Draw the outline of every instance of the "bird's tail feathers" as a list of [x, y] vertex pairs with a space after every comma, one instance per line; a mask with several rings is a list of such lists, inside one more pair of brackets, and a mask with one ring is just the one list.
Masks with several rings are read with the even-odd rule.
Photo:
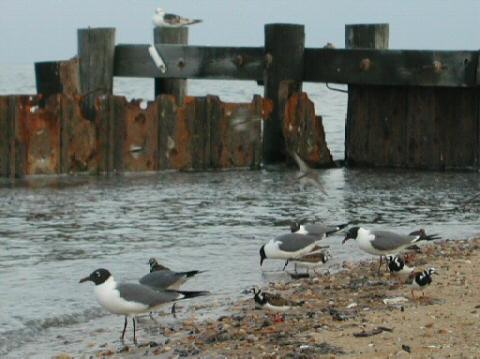
[[332, 230], [326, 232], [326, 234], [327, 236], [337, 232], [343, 229], [349, 225], [351, 223], [347, 222], [349, 223], [344, 223], [337, 225], [331, 229]]
[[197, 297], [201, 296], [205, 296], [211, 294], [209, 291], [181, 291], [177, 290], [173, 292], [175, 292], [182, 295], [183, 296], [177, 299], [185, 299]]
[[192, 271], [182, 272], [180, 273], [184, 275], [188, 278], [189, 278], [198, 274], [205, 272], [205, 271], [198, 270], [194, 270]]
[[413, 243], [421, 241], [431, 241], [439, 239], [441, 239], [441, 236], [437, 234], [435, 234], [427, 235], [424, 229], [421, 229], [410, 233], [410, 235], [418, 236], [418, 238], [417, 239], [413, 241]]
[[191, 24], [195, 24], [200, 23], [203, 21], [200, 19], [193, 19], [191, 23]]

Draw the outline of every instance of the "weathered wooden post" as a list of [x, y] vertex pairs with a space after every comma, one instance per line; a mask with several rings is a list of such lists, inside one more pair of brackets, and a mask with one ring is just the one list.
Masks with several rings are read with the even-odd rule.
[[80, 85], [81, 93], [84, 97], [84, 112], [86, 117], [91, 120], [95, 120], [95, 98], [102, 94], [112, 94], [113, 84], [114, 59], [115, 45], [115, 28], [88, 28], [78, 30], [78, 46], [79, 68]]
[[288, 99], [292, 94], [301, 92], [302, 88], [303, 68], [305, 39], [304, 26], [293, 24], [267, 24], [265, 27], [265, 39], [266, 69], [264, 77], [264, 97], [273, 100], [273, 111], [269, 119], [264, 123], [263, 142], [263, 162], [266, 164], [276, 163], [284, 160], [286, 155], [285, 146], [285, 142], [283, 134], [283, 123], [285, 106]]
[[45, 98], [53, 94], [60, 93], [62, 92], [63, 88], [60, 77], [60, 61], [50, 61], [48, 62], [35, 62], [35, 70], [36, 86], [37, 94], [42, 94]]
[[[345, 26], [345, 48], [366, 48], [387, 49], [389, 44], [389, 24], [354, 24]], [[348, 96], [347, 119], [345, 134], [345, 162], [347, 166], [351, 164], [350, 152], [352, 141], [351, 132], [356, 120], [352, 114], [352, 101], [362, 96], [362, 89], [366, 89], [361, 86], [355, 86], [349, 85]], [[365, 141], [365, 138], [359, 138], [358, 141]], [[368, 63], [368, 59], [365, 59], [365, 63]], [[363, 106], [368, 106], [368, 103]], [[381, 151], [381, 149], [376, 150]]]
[[[186, 95], [187, 89], [187, 79], [167, 79], [155, 78], [155, 98], [161, 94], [169, 94], [175, 96], [177, 100], [177, 104], [182, 104]], [[176, 28], [162, 27], [154, 27], [154, 44], [188, 44], [188, 27], [185, 26]]]

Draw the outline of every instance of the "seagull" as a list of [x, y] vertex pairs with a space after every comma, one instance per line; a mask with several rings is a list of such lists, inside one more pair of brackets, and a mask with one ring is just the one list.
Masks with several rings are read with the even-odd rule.
[[132, 283], [124, 283], [118, 284], [108, 270], [101, 268], [91, 273], [90, 275], [80, 280], [80, 283], [91, 281], [95, 284], [94, 292], [97, 300], [106, 310], [114, 314], [124, 315], [125, 319], [121, 339], [123, 343], [127, 324], [127, 318], [132, 315], [133, 329], [133, 340], [135, 344], [137, 343], [135, 333], [136, 328], [135, 315], [137, 314], [155, 311], [163, 304], [175, 301], [209, 294], [209, 292], [203, 291], [192, 291], [154, 290], [149, 287], [140, 284]]
[[202, 20], [196, 19], [192, 19], [184, 18], [178, 15], [167, 13], [161, 8], [156, 8], [155, 13], [153, 17], [153, 24], [157, 27], [180, 27], [194, 24], [202, 22]]
[[342, 242], [343, 245], [348, 239], [356, 239], [359, 245], [360, 249], [367, 253], [380, 256], [380, 265], [377, 272], [380, 273], [380, 269], [382, 262], [382, 256], [391, 255], [396, 254], [413, 244], [423, 241], [432, 241], [440, 238], [437, 234], [427, 235], [424, 230], [415, 231], [408, 235], [403, 235], [388, 231], [376, 231], [370, 230], [360, 227], [351, 227]]
[[178, 290], [182, 284], [183, 284], [190, 278], [191, 278], [197, 274], [201, 273], [204, 271], [195, 270], [183, 272], [176, 272], [172, 271], [168, 268], [158, 263], [155, 258], [150, 258], [149, 262], [150, 268], [150, 273], [146, 274], [139, 280], [140, 284], [148, 286], [154, 289], [173, 289]]
[[289, 234], [284, 234], [272, 239], [261, 247], [259, 252], [260, 254], [260, 265], [262, 266], [264, 260], [268, 258], [271, 259], [284, 259], [287, 260], [283, 269], [285, 269], [289, 259], [293, 259], [301, 257], [311, 252], [315, 246], [315, 245], [319, 237], [316, 236], [293, 233], [287, 233]]
[[327, 193], [322, 182], [320, 173], [309, 167], [300, 157], [297, 153], [292, 151], [290, 154], [297, 164], [299, 168], [300, 174], [297, 178], [304, 185], [311, 185], [318, 188], [323, 194], [327, 195]]
[[[304, 301], [297, 302], [290, 300], [284, 298], [277, 294], [267, 293], [269, 292], [264, 292], [260, 289], [255, 287], [250, 290], [254, 294], [255, 308], [258, 309], [266, 309], [270, 310], [274, 312], [284, 312], [289, 310], [293, 307], [303, 306]], [[284, 317], [281, 319], [284, 320]]]
[[321, 266], [327, 262], [331, 257], [330, 252], [322, 250], [318, 251], [314, 250], [308, 254], [296, 259], [291, 260], [295, 265], [295, 273], [297, 273], [297, 266], [300, 267], [306, 268], [308, 274], [309, 269], [312, 268], [315, 270], [317, 267]]
[[412, 273], [411, 278], [412, 276], [412, 283], [410, 284], [412, 297], [414, 299], [416, 299], [414, 294], [414, 290], [422, 290], [422, 297], [424, 296], [424, 292], [423, 291], [425, 287], [430, 285], [432, 282], [432, 274], [438, 274], [435, 268], [432, 267], [425, 270], [421, 272]]
[[415, 268], [414, 267], [410, 267], [406, 264], [404, 259], [399, 256], [395, 256], [389, 255], [385, 258], [387, 259], [388, 268], [391, 274], [394, 275], [398, 276], [403, 279], [404, 279], [408, 278]]
[[324, 239], [328, 236], [335, 233], [348, 226], [348, 223], [336, 225], [325, 225], [316, 223], [308, 224], [303, 225], [297, 222], [291, 222], [290, 228], [292, 233], [302, 234], [306, 234], [321, 237], [318, 239]]

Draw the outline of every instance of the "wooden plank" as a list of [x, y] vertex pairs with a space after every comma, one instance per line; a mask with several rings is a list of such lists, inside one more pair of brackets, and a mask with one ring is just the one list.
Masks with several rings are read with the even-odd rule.
[[162, 95], [156, 98], [155, 104], [157, 109], [158, 123], [158, 169], [162, 170], [175, 168], [174, 164], [179, 153], [178, 150], [177, 135], [177, 106], [173, 97], [169, 95]]
[[148, 77], [180, 79], [195, 78], [259, 80], [263, 78], [264, 62], [264, 47], [217, 47], [173, 45], [154, 45], [166, 64], [167, 70], [164, 74], [159, 71], [150, 57], [148, 50], [149, 45], [128, 45], [120, 44], [115, 47], [115, 58], [114, 75], [121, 77]]
[[265, 72], [264, 85], [264, 97], [273, 101], [273, 111], [269, 120], [265, 122], [263, 133], [263, 159], [266, 164], [278, 163], [284, 160], [286, 155], [285, 141], [283, 133], [283, 128], [285, 112], [285, 107], [290, 96], [297, 93], [301, 92], [303, 71], [305, 34], [303, 25], [285, 24], [269, 24], [265, 26], [265, 50], [267, 59], [267, 67]]
[[98, 95], [105, 94], [112, 94], [113, 83], [115, 43], [115, 28], [89, 28], [87, 29], [79, 29], [77, 34], [78, 38], [79, 76], [81, 93], [85, 96], [84, 105], [84, 111], [87, 118], [93, 121], [95, 118], [95, 99]]
[[472, 51], [440, 51], [406, 50], [349, 49], [316, 49], [310, 48], [305, 50], [305, 72], [304, 81], [370, 85], [393, 85], [463, 87], [475, 85], [476, 71], [476, 53]]
[[355, 48], [366, 48], [387, 49], [389, 46], [389, 26], [388, 22], [383, 24], [349, 24], [345, 25], [345, 47], [350, 49]]
[[[185, 27], [154, 27], [154, 44], [179, 44], [184, 45], [188, 44], [188, 27], [184, 26]], [[187, 85], [187, 79], [167, 79], [155, 78], [155, 98], [161, 94], [169, 94], [174, 96], [177, 100], [177, 104], [182, 104], [186, 95]]]

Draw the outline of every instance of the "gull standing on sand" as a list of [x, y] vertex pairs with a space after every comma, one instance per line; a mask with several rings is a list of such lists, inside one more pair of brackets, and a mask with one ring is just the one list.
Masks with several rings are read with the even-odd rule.
[[192, 19], [184, 18], [178, 15], [174, 14], [167, 13], [161, 8], [157, 8], [154, 15], [152, 19], [155, 26], [158, 27], [179, 27], [186, 26], [202, 22], [202, 20], [198, 19]]
[[149, 287], [140, 284], [132, 283], [124, 283], [118, 284], [108, 270], [102, 268], [96, 270], [86, 277], [80, 280], [80, 283], [91, 281], [95, 284], [94, 292], [97, 300], [106, 310], [114, 314], [125, 315], [125, 320], [121, 340], [123, 341], [127, 325], [127, 318], [132, 315], [133, 329], [133, 340], [136, 345], [135, 326], [135, 315], [155, 311], [159, 309], [163, 304], [179, 300], [186, 299], [209, 294], [209, 292], [203, 291], [192, 291], [154, 290]]
[[295, 233], [290, 233], [288, 234], [284, 234], [272, 239], [261, 247], [259, 252], [260, 254], [260, 265], [262, 266], [264, 259], [282, 259], [286, 260], [283, 271], [288, 264], [288, 260], [301, 257], [311, 252], [315, 246], [318, 240], [317, 236], [299, 234]]
[[380, 273], [380, 269], [382, 262], [382, 257], [384, 256], [396, 254], [405, 249], [413, 244], [424, 241], [432, 241], [440, 238], [437, 234], [427, 235], [423, 229], [408, 235], [403, 235], [388, 231], [377, 230], [379, 231], [370, 230], [360, 227], [351, 227], [342, 242], [343, 245], [348, 239], [356, 239], [359, 245], [360, 249], [369, 254], [380, 256], [380, 264], [377, 272]]

